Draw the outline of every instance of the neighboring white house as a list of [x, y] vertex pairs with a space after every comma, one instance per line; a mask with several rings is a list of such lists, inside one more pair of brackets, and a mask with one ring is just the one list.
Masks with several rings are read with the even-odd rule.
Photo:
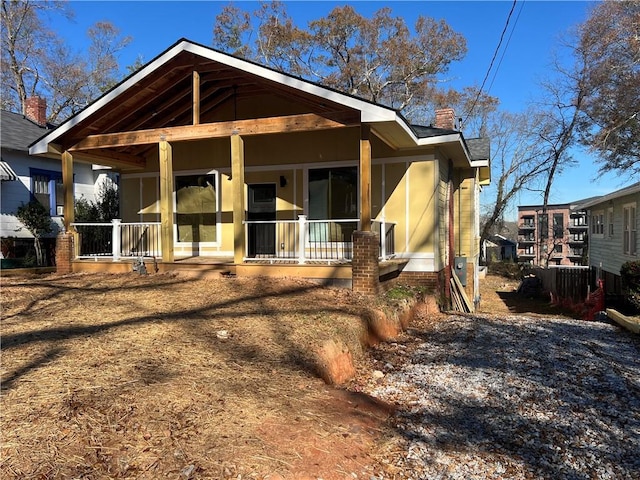
[[[7, 239], [21, 239], [32, 238], [31, 234], [18, 220], [15, 215], [18, 208], [32, 199], [37, 199], [48, 208], [54, 222], [58, 229], [62, 227], [62, 208], [63, 204], [61, 163], [59, 159], [30, 156], [28, 152], [29, 145], [36, 141], [51, 130], [54, 126], [46, 124], [46, 104], [43, 98], [32, 97], [27, 101], [27, 115], [1, 110], [0, 115], [0, 142], [1, 152], [0, 175], [0, 237], [3, 241], [3, 255], [6, 255]], [[95, 201], [95, 183], [105, 174], [90, 164], [75, 163], [74, 168], [74, 189], [75, 199], [84, 196], [87, 200]]]
[[598, 269], [599, 277], [604, 280], [606, 293], [620, 293], [621, 285], [620, 270], [624, 262], [640, 260], [637, 231], [640, 224], [640, 182], [632, 185], [603, 196], [595, 198], [576, 206], [574, 210], [587, 210], [589, 219], [589, 235], [588, 239], [589, 259], [589, 265]]

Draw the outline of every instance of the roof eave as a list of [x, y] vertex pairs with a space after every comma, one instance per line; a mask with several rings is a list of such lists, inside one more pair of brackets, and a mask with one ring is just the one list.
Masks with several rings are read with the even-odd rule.
[[599, 197], [587, 202], [573, 206], [571, 210], [583, 210], [599, 204], [607, 202], [625, 196], [640, 192], [640, 182], [630, 186], [603, 196]]
[[426, 146], [431, 145], [436, 146], [449, 144], [449, 145], [460, 150], [463, 154], [466, 165], [464, 166], [474, 167], [468, 147], [461, 132], [447, 134], [438, 136], [418, 138], [418, 146]]

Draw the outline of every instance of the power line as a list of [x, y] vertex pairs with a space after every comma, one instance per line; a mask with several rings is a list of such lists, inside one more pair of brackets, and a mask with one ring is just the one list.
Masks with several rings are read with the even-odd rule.
[[464, 125], [467, 120], [472, 113], [478, 101], [492, 68], [500, 48], [508, 27], [510, 19], [516, 6], [517, 0], [514, 0], [506, 21], [505, 25], [501, 34], [499, 42], [494, 52], [493, 56], [486, 74], [480, 88], [472, 105], [463, 122]]
[[519, 10], [508, 38], [497, 66], [494, 72], [494, 74], [487, 90], [487, 93], [491, 91], [492, 87], [505, 55], [516, 27], [524, 6], [524, 2], [525, 1], [521, 2]]

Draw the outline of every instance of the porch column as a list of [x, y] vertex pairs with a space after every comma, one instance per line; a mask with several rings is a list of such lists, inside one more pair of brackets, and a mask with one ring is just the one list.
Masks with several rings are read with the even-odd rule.
[[232, 183], [233, 198], [234, 250], [234, 263], [239, 264], [243, 262], [245, 255], [245, 235], [243, 222], [245, 214], [244, 195], [244, 145], [242, 137], [235, 131], [230, 138], [231, 142]]
[[174, 262], [173, 229], [173, 178], [172, 155], [172, 146], [166, 141], [162, 139], [159, 143], [159, 160], [160, 182], [160, 205], [161, 227], [161, 241], [162, 261], [169, 263]]
[[71, 223], [75, 221], [73, 178], [73, 157], [71, 153], [65, 150], [61, 155], [62, 165], [63, 193], [64, 200], [63, 213], [63, 222], [66, 233], [72, 231]]
[[359, 164], [360, 182], [360, 220], [361, 224], [360, 231], [371, 232], [371, 158], [370, 127], [367, 125], [361, 125], [360, 146], [360, 160]]
[[380, 275], [378, 258], [379, 248], [379, 237], [377, 233], [370, 231], [354, 231], [352, 235], [353, 247], [352, 270], [352, 290], [369, 296], [374, 296], [378, 294], [380, 289], [380, 284], [379, 279]]

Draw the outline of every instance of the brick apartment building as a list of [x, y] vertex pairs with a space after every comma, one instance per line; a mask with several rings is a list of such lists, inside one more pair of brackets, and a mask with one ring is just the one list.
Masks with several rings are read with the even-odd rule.
[[519, 261], [541, 266], [563, 265], [568, 266], [587, 265], [587, 244], [588, 224], [586, 211], [571, 211], [584, 199], [575, 203], [547, 205], [545, 209], [542, 205], [518, 206], [518, 234], [517, 253]]

